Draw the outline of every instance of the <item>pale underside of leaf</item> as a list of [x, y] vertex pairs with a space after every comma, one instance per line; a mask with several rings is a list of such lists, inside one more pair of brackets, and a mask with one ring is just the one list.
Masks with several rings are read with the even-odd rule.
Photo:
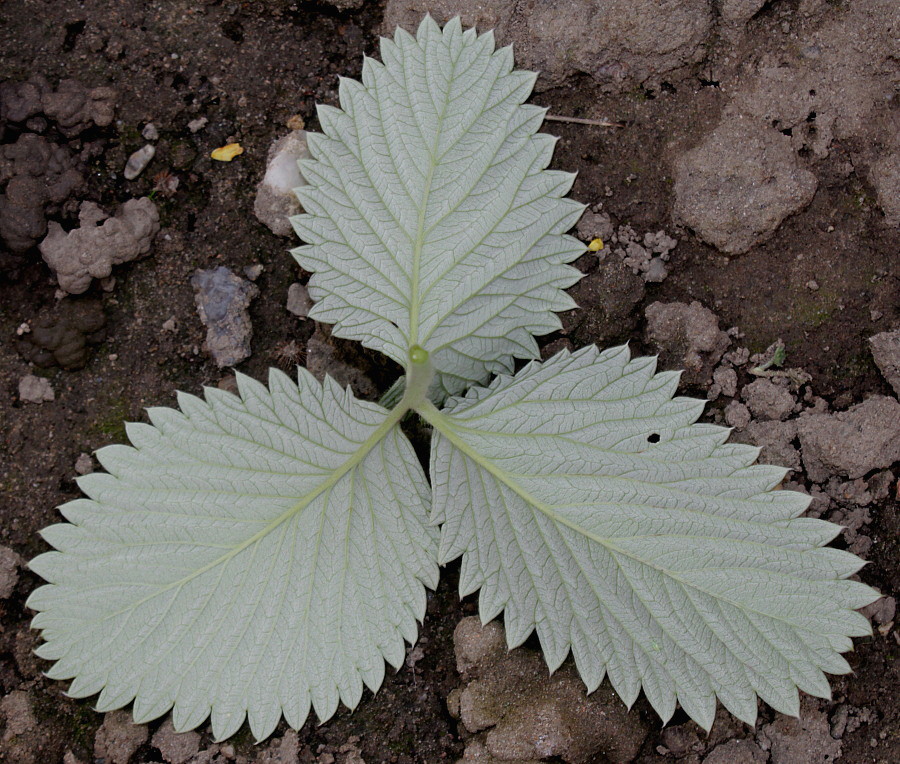
[[576, 307], [563, 290], [581, 278], [579, 272], [567, 265], [584, 251], [583, 244], [564, 234], [579, 218], [584, 206], [563, 197], [572, 186], [573, 174], [546, 170], [556, 139], [537, 133], [545, 110], [522, 104], [533, 88], [535, 74], [514, 70], [511, 49], [495, 50], [492, 33], [462, 32], [458, 18], [441, 29], [427, 17], [415, 38], [399, 29], [394, 40], [382, 39], [382, 63], [366, 58], [361, 81], [340, 80], [340, 109], [319, 107], [322, 134], [308, 135], [313, 159], [301, 163], [308, 185], [296, 190], [306, 213], [291, 219], [299, 236], [308, 244], [293, 252], [302, 267], [313, 272], [309, 293], [317, 301], [310, 316], [333, 325], [337, 335], [357, 340], [405, 365], [409, 348], [417, 343], [430, 352], [435, 371], [435, 397], [462, 391], [473, 381], [485, 382], [492, 372], [511, 370], [513, 357], [537, 358], [535, 337], [560, 328], [555, 312]]
[[56, 662], [47, 675], [59, 679], [74, 678], [69, 693], [80, 698], [100, 692], [97, 708], [105, 712], [133, 701], [136, 722], [151, 720], [172, 708], [176, 731], [193, 728], [210, 716], [217, 739], [232, 735], [247, 717], [257, 739], [268, 737], [282, 716], [299, 729], [312, 706], [322, 721], [333, 715], [340, 701], [352, 708], [359, 702], [364, 684], [374, 691], [382, 683], [386, 661], [398, 668], [425, 612], [425, 587], [437, 585], [437, 532], [426, 523], [430, 493], [425, 476], [393, 413], [355, 398], [328, 378], [323, 386], [301, 369], [298, 384], [279, 372], [271, 372], [269, 388], [241, 376], [241, 397], [208, 388], [205, 400], [181, 394], [180, 409], [150, 409], [152, 425], [130, 424], [127, 431], [134, 447], [110, 446], [97, 453], [108, 474], [87, 475], [78, 482], [88, 497], [62, 506], [67, 522], [46, 528], [43, 536], [56, 549], [33, 560], [30, 566], [49, 582], [28, 599], [45, 641], [37, 654]]
[[485, 621], [503, 612], [509, 646], [520, 644], [535, 629], [552, 670], [571, 652], [589, 691], [597, 687], [606, 675], [628, 706], [642, 689], [664, 721], [671, 717], [677, 703], [706, 730], [713, 722], [716, 696], [737, 718], [754, 723], [757, 695], [781, 712], [798, 714], [798, 688], [822, 698], [830, 695], [824, 672], [845, 673], [850, 669], [840, 653], [851, 649], [850, 637], [870, 634], [867, 620], [855, 610], [878, 598], [873, 589], [847, 578], [863, 564], [855, 555], [825, 546], [840, 530], [835, 524], [800, 516], [809, 502], [807, 495], [774, 489], [786, 473], [780, 468], [753, 464], [759, 449], [725, 442], [727, 429], [695, 423], [704, 403], [674, 396], [678, 374], [656, 373], [654, 358], [630, 359], [627, 347], [599, 353], [593, 346], [571, 355], [566, 352], [451, 401], [443, 414], [432, 407], [422, 412], [435, 428], [431, 460], [434, 521], [442, 522], [441, 563], [462, 555], [461, 595], [480, 590], [480, 614]]

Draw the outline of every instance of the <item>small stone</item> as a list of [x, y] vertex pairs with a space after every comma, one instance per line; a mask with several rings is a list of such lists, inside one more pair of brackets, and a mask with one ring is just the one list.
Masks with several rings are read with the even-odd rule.
[[162, 325], [161, 329], [166, 332], [173, 333], [177, 330], [177, 325], [176, 318], [173, 316], [166, 320]]
[[605, 242], [611, 239], [614, 231], [610, 215], [606, 213], [588, 210], [583, 214], [578, 223], [576, 230], [579, 238], [583, 240], [588, 241], [595, 239], [600, 239]]
[[305, 122], [301, 114], [295, 114], [288, 118], [285, 124], [289, 129], [293, 131], [298, 130], [303, 130], [305, 127]]
[[192, 120], [188, 122], [187, 126], [189, 130], [192, 134], [195, 134], [204, 128], [208, 123], [208, 118], [202, 116]]
[[103, 759], [108, 764], [127, 764], [135, 752], [149, 737], [147, 726], [134, 724], [131, 715], [125, 711], [120, 710], [107, 713], [102, 724], [95, 737], [94, 750], [95, 757]]
[[257, 263], [251, 265], [245, 266], [243, 270], [245, 277], [251, 281], [255, 282], [264, 271], [264, 265]]
[[92, 457], [87, 453], [82, 452], [77, 459], [74, 466], [75, 472], [79, 475], [85, 475], [93, 471], [94, 467]]
[[743, 404], [733, 399], [725, 408], [724, 413], [726, 424], [739, 430], [746, 428], [749, 424], [751, 420], [751, 415], [749, 409]]
[[810, 280], [806, 283], [806, 287], [812, 291], [819, 291], [819, 283], [814, 280]]
[[29, 374], [23, 377], [20, 381], [18, 387], [19, 397], [22, 402], [29, 403], [40, 404], [44, 402], [50, 402], [55, 400], [55, 394], [48, 380], [34, 375]]
[[144, 127], [141, 134], [144, 139], [148, 141], [155, 141], [159, 139], [159, 133], [157, 127], [152, 123], [147, 123]]
[[155, 147], [151, 144], [147, 144], [131, 154], [126, 163], [123, 174], [126, 180], [133, 180], [139, 176], [146, 168], [155, 155], [156, 151]]
[[298, 160], [310, 157], [305, 131], [299, 130], [290, 133], [275, 141], [269, 150], [265, 175], [257, 187], [257, 193], [254, 203], [254, 215], [275, 234], [279, 236], [293, 236], [293, 230], [289, 218], [302, 212], [302, 207], [294, 192], [295, 188], [306, 184], [298, 165]]
[[31, 326], [26, 322], [24, 322], [17, 327], [16, 332], [17, 336], [21, 336], [31, 332]]
[[291, 313], [301, 318], [306, 318], [308, 315], [313, 303], [309, 295], [307, 287], [298, 282], [293, 284], [289, 287], [286, 308]]
[[100, 284], [101, 288], [104, 292], [110, 293], [115, 289], [116, 281], [115, 276], [110, 275], [100, 280]]
[[196, 293], [195, 300], [201, 320], [207, 327], [206, 347], [219, 368], [237, 365], [251, 355], [250, 343], [253, 331], [248, 310], [250, 303], [259, 294], [259, 289], [252, 283], [238, 277], [223, 265], [213, 269], [197, 271], [191, 280]]
[[0, 600], [4, 600], [11, 596], [18, 580], [18, 570], [22, 563], [21, 558], [11, 549], [4, 546], [0, 546]]
[[721, 394], [727, 397], [733, 397], [736, 395], [738, 378], [735, 370], [731, 368], [719, 367], [713, 373], [713, 382], [719, 386]]

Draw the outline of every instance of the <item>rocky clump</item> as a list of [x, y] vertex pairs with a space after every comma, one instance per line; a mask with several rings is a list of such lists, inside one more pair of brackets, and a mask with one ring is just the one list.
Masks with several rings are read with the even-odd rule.
[[40, 404], [44, 402], [50, 402], [55, 400], [55, 395], [49, 380], [29, 374], [21, 378], [18, 385], [19, 399], [24, 403]]
[[11, 549], [4, 546], [0, 546], [0, 600], [4, 600], [10, 597], [15, 587], [18, 580], [18, 570], [22, 565], [22, 559]]
[[66, 233], [59, 224], [51, 221], [47, 237], [39, 244], [42, 257], [56, 276], [61, 288], [72, 295], [86, 292], [94, 278], [103, 279], [110, 276], [113, 266], [136, 259], [149, 252], [153, 238], [159, 229], [159, 216], [155, 204], [147, 197], [128, 200], [112, 218], [93, 202], [83, 202], [79, 214], [80, 227]]
[[742, 25], [751, 19], [765, 4], [766, 0], [721, 0], [720, 7], [720, 13], [721, 17], [724, 22]]
[[0, 185], [6, 184], [4, 193], [0, 194], [0, 237], [12, 253], [23, 253], [36, 244], [47, 231], [47, 214], [56, 210], [81, 186], [83, 179], [70, 153], [66, 148], [52, 143], [42, 136], [25, 132], [15, 143], [4, 145], [0, 151]]
[[818, 709], [813, 702], [804, 702], [799, 719], [781, 715], [772, 723], [764, 726], [758, 735], [758, 739], [763, 748], [769, 751], [769, 764], [797, 764], [801, 762], [807, 762], [819, 764], [830, 764], [841, 758], [842, 742], [831, 737], [829, 723], [826, 714]]
[[768, 379], [760, 378], [745, 386], [741, 392], [742, 398], [754, 416], [760, 420], [784, 420], [791, 414], [795, 406], [795, 400], [785, 385], [779, 385]]
[[661, 230], [654, 232], [646, 232], [642, 237], [629, 225], [621, 225], [604, 240], [605, 247], [596, 254], [602, 259], [606, 259], [609, 253], [623, 262], [635, 275], [639, 275], [646, 283], [660, 283], [669, 275], [666, 266], [678, 241]]
[[257, 187], [254, 209], [255, 216], [275, 234], [281, 236], [293, 236], [293, 230], [288, 218], [303, 211], [293, 189], [306, 184], [298, 165], [298, 160], [310, 157], [305, 130], [295, 130], [274, 142], [269, 150], [265, 175]]
[[207, 328], [206, 347], [219, 368], [236, 365], [250, 356], [253, 330], [248, 310], [250, 303], [259, 293], [259, 289], [252, 283], [237, 276], [226, 267], [220, 266], [213, 269], [197, 271], [190, 281], [195, 290], [195, 301], [201, 321]]
[[298, 282], [290, 285], [287, 298], [286, 307], [287, 311], [300, 318], [305, 318], [308, 316], [313, 304], [306, 286]]
[[753, 740], [732, 740], [719, 745], [703, 759], [703, 764], [764, 764], [768, 761], [765, 753]]
[[802, 448], [803, 461], [808, 477], [814, 482], [823, 482], [831, 475], [840, 475], [853, 479], [865, 476], [868, 472], [889, 467], [900, 458], [900, 402], [887, 396], [874, 396], [844, 412], [803, 416], [797, 420], [798, 433]]
[[703, 240], [728, 254], [742, 254], [770, 237], [785, 218], [808, 206], [817, 188], [816, 176], [801, 167], [791, 148], [790, 139], [759, 121], [738, 116], [724, 121], [696, 148], [680, 156], [675, 163], [675, 197], [673, 214], [676, 221], [693, 229]]
[[192, 730], [182, 733], [176, 733], [169, 716], [154, 734], [151, 740], [152, 745], [158, 749], [167, 764], [186, 764], [199, 752], [201, 739], [200, 735]]
[[43, 764], [51, 754], [46, 748], [51, 733], [36, 717], [31, 696], [25, 690], [14, 690], [0, 699], [0, 718], [3, 722], [3, 731], [0, 735], [0, 760], [20, 764]]
[[891, 332], [885, 332], [875, 335], [869, 339], [870, 348], [874, 359], [884, 378], [891, 386], [898, 395], [900, 395], [900, 330]]
[[792, 444], [797, 436], [797, 424], [795, 419], [784, 422], [775, 420], [763, 421], [752, 421], [748, 421], [744, 425], [746, 437], [755, 445], [761, 448], [759, 462], [781, 466], [793, 471], [799, 471], [801, 467], [800, 451]]
[[879, 204], [885, 215], [884, 222], [890, 226], [900, 226], [900, 151], [880, 158], [874, 162], [869, 176], [876, 192]]
[[60, 80], [58, 87], [54, 90], [44, 76], [36, 75], [23, 82], [6, 81], [0, 84], [0, 120], [16, 123], [27, 123], [29, 119], [42, 114], [55, 122], [60, 133], [69, 138], [79, 135], [91, 126], [106, 127], [113, 122], [117, 94], [114, 89], [107, 87], [90, 88], [73, 79]]
[[[893, 0], [857, 0], [838, 9], [825, 7], [825, 0], [804, 0], [796, 18], [814, 14], [818, 4], [823, 23], [793, 25], [790, 36], [793, 55], [774, 58], [762, 55], [740, 66], [734, 79], [726, 77], [723, 89], [736, 94], [727, 111], [744, 113], [786, 132], [794, 150], [808, 149], [817, 157], [828, 156], [833, 140], [857, 139], [862, 145], [900, 148], [896, 144], [896, 123], [889, 106], [895, 88], [897, 47], [895, 31], [900, 20], [900, 5]], [[879, 202], [888, 201], [879, 190]], [[727, 4], [751, 0], [728, 0]], [[863, 165], [868, 162], [863, 151]]]
[[90, 347], [100, 344], [106, 337], [106, 320], [101, 301], [93, 299], [76, 299], [66, 298], [50, 309], [44, 311], [29, 324], [29, 331], [17, 338], [17, 349], [25, 359], [42, 367], [58, 366], [70, 370], [82, 368], [88, 361]]
[[137, 725], [133, 721], [130, 713], [120, 710], [110, 712], [105, 715], [104, 720], [95, 737], [94, 750], [95, 757], [102, 760], [108, 764], [128, 764], [132, 756], [139, 747], [148, 740], [149, 734], [146, 725]]
[[633, 761], [649, 732], [639, 714], [629, 712], [607, 684], [586, 696], [584, 685], [571, 665], [567, 665], [550, 676], [541, 654], [521, 648], [507, 652], [504, 629], [496, 622], [483, 627], [477, 617], [462, 619], [454, 634], [457, 665], [466, 683], [450, 697], [451, 711], [475, 737], [468, 739], [464, 761], [501, 762], [538, 762], [552, 757], [571, 764], [602, 760], [618, 764]]
[[489, 0], [473, 3], [456, 0], [388, 0], [382, 32], [392, 36], [397, 25], [414, 32], [427, 10], [441, 24], [459, 14], [464, 26], [475, 26], [481, 31], [495, 28], [499, 44], [514, 43], [518, 67], [540, 71], [538, 90], [560, 85], [577, 72], [587, 74], [611, 90], [621, 91], [666, 75], [669, 80], [688, 65], [701, 60], [712, 26], [712, 8], [707, 0], [613, 0], [601, 3], [584, 0], [562, 3], [519, 3], [514, 0]]
[[726, 332], [719, 329], [718, 319], [712, 312], [695, 301], [690, 304], [653, 302], [646, 310], [647, 326], [646, 333], [648, 341], [659, 349], [662, 365], [668, 368], [684, 368], [683, 381], [689, 384], [707, 385], [714, 369], [730, 345], [730, 339]]
[[327, 331], [320, 328], [308, 341], [306, 347], [306, 367], [321, 383], [327, 375], [335, 380], [341, 387], [349, 387], [357, 397], [370, 398], [376, 395], [377, 389], [371, 379], [358, 368], [346, 362], [335, 345], [334, 340]]

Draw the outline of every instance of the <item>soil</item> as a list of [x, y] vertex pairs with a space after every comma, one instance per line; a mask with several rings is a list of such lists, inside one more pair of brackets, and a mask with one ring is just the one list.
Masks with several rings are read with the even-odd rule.
[[[68, 231], [77, 226], [79, 202], [89, 200], [112, 212], [118, 203], [152, 194], [163, 226], [148, 257], [116, 267], [111, 292], [96, 282], [84, 296], [65, 300], [101, 300], [106, 317], [105, 340], [92, 333], [82, 368], [38, 367], [21, 355], [19, 329], [57, 304], [57, 284], [35, 246], [21, 254], [0, 246], [0, 542], [26, 560], [47, 549], [37, 531], [60, 519], [55, 507], [78, 496], [75, 467], [80, 455], [125, 439], [123, 420], [141, 421], [146, 406], [174, 405], [176, 389], [194, 393], [229, 380], [204, 350], [205, 329], [197, 314], [191, 280], [196, 270], [225, 265], [241, 276], [246, 266], [263, 265], [250, 315], [253, 327], [252, 354], [238, 369], [261, 380], [269, 367], [301, 355], [316, 326], [284, 310], [289, 285], [307, 279], [286, 252], [294, 243], [274, 235], [252, 215], [254, 198], [269, 146], [301, 120], [317, 130], [315, 103], [337, 104], [337, 75], [358, 77], [363, 55], [376, 55], [385, 4], [372, 1], [344, 11], [324, 2], [209, 0], [86, 0], [73, 4], [45, 0], [8, 0], [0, 6], [0, 80], [20, 82], [41, 74], [53, 87], [64, 78], [117, 90], [115, 120], [70, 136], [51, 120], [0, 126], [0, 144], [11, 144], [30, 129], [71, 150], [85, 181], [74, 196], [46, 213]], [[576, 293], [589, 321], [564, 317], [568, 331], [543, 338], [542, 345], [630, 342], [636, 351], [657, 352], [644, 338], [644, 309], [654, 302], [702, 302], [754, 354], [782, 339], [791, 365], [809, 374], [809, 387], [840, 411], [873, 394], [894, 395], [873, 361], [866, 340], [877, 332], [900, 328], [900, 230], [887, 222], [866, 168], [891, 147], [863, 130], [834, 139], [826, 156], [801, 150], [797, 156], [819, 181], [812, 203], [783, 221], [770, 237], [739, 256], [726, 256], [673, 222], [673, 159], [698, 145], [717, 126], [732, 98], [721, 83], [732, 73], [785, 52], [790, 29], [827, 21], [850, 3], [828, 2], [810, 19], [805, 2], [785, 0], [760, 5], [742, 37], [713, 30], [701, 61], [650, 85], [614, 88], [578, 72], [532, 98], [556, 115], [612, 119], [624, 126], [609, 128], [550, 122], [543, 129], [560, 136], [553, 167], [579, 173], [571, 195], [642, 233], [664, 230], [680, 239], [663, 282], [632, 285], [624, 307], [600, 288], [620, 281], [599, 278]], [[440, 762], [460, 758], [467, 733], [447, 710], [447, 697], [459, 684], [451, 637], [459, 620], [475, 612], [474, 597], [461, 602], [456, 594], [457, 566], [450, 565], [429, 601], [417, 662], [388, 677], [377, 697], [368, 693], [352, 715], [344, 708], [324, 726], [309, 720], [299, 734], [300, 761], [352, 760], [346, 745], [353, 735], [366, 762]], [[93, 761], [96, 732], [103, 720], [88, 701], [68, 699], [63, 684], [42, 677], [48, 665], [29, 653], [35, 642], [24, 601], [39, 579], [21, 567], [12, 596], [0, 602], [0, 691], [15, 712], [26, 694], [37, 728], [10, 712], [0, 748], [7, 761]], [[834, 700], [820, 707], [830, 716], [842, 703], [871, 712], [867, 722], [843, 734], [840, 762], [900, 762], [898, 634], [891, 629], [856, 641], [852, 676], [833, 678]], [[895, 467], [891, 493], [870, 507], [868, 564], [860, 577], [889, 596], [900, 591], [900, 536]], [[381, 358], [332, 339], [344, 360], [385, 390], [398, 371]], [[126, 159], [148, 141], [140, 133], [148, 122], [158, 129], [155, 157], [135, 181], [122, 178]], [[38, 404], [21, 401], [18, 382], [30, 373], [50, 380], [55, 399]], [[675, 761], [655, 721], [638, 761]], [[231, 741], [235, 754], [253, 762], [258, 752], [246, 727]], [[151, 744], [159, 719], [129, 761], [160, 761], [161, 753]], [[229, 163], [212, 161], [210, 150], [238, 141], [245, 152]], [[588, 253], [576, 265], [595, 274], [604, 261]], [[721, 421], [721, 399], [704, 416]], [[655, 719], [642, 699], [632, 712]], [[212, 744], [208, 726], [203, 725], [201, 750]], [[202, 117], [208, 122], [194, 133], [187, 124]], [[759, 726], [780, 716], [765, 708]], [[686, 391], [706, 398], [705, 388], [693, 385]], [[896, 126], [898, 94], [890, 106]]]

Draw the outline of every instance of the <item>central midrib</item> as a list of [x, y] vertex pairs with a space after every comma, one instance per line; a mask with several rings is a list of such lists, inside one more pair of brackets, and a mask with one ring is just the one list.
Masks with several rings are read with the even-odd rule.
[[435, 170], [437, 163], [437, 150], [442, 132], [442, 125], [448, 108], [457, 59], [453, 59], [447, 79], [448, 85], [446, 95], [438, 119], [433, 142], [429, 154], [429, 165], [417, 222], [417, 228], [413, 253], [411, 280], [410, 311], [410, 327], [409, 346], [411, 347], [419, 343], [420, 282], [421, 260], [426, 230], [425, 225], [426, 212]]
[[683, 587], [689, 587], [720, 601], [725, 602], [739, 610], [753, 613], [782, 622], [791, 628], [799, 628], [789, 619], [765, 612], [717, 592], [709, 591], [697, 583], [686, 580], [676, 572], [641, 557], [615, 544], [611, 539], [600, 536], [589, 531], [556, 512], [553, 507], [539, 500], [519, 484], [503, 469], [471, 447], [456, 431], [456, 424], [428, 400], [414, 407], [415, 411], [445, 437], [453, 446], [504, 485], [551, 520], [599, 544], [613, 554], [613, 559], [618, 554], [651, 568], [662, 575], [669, 577]]

